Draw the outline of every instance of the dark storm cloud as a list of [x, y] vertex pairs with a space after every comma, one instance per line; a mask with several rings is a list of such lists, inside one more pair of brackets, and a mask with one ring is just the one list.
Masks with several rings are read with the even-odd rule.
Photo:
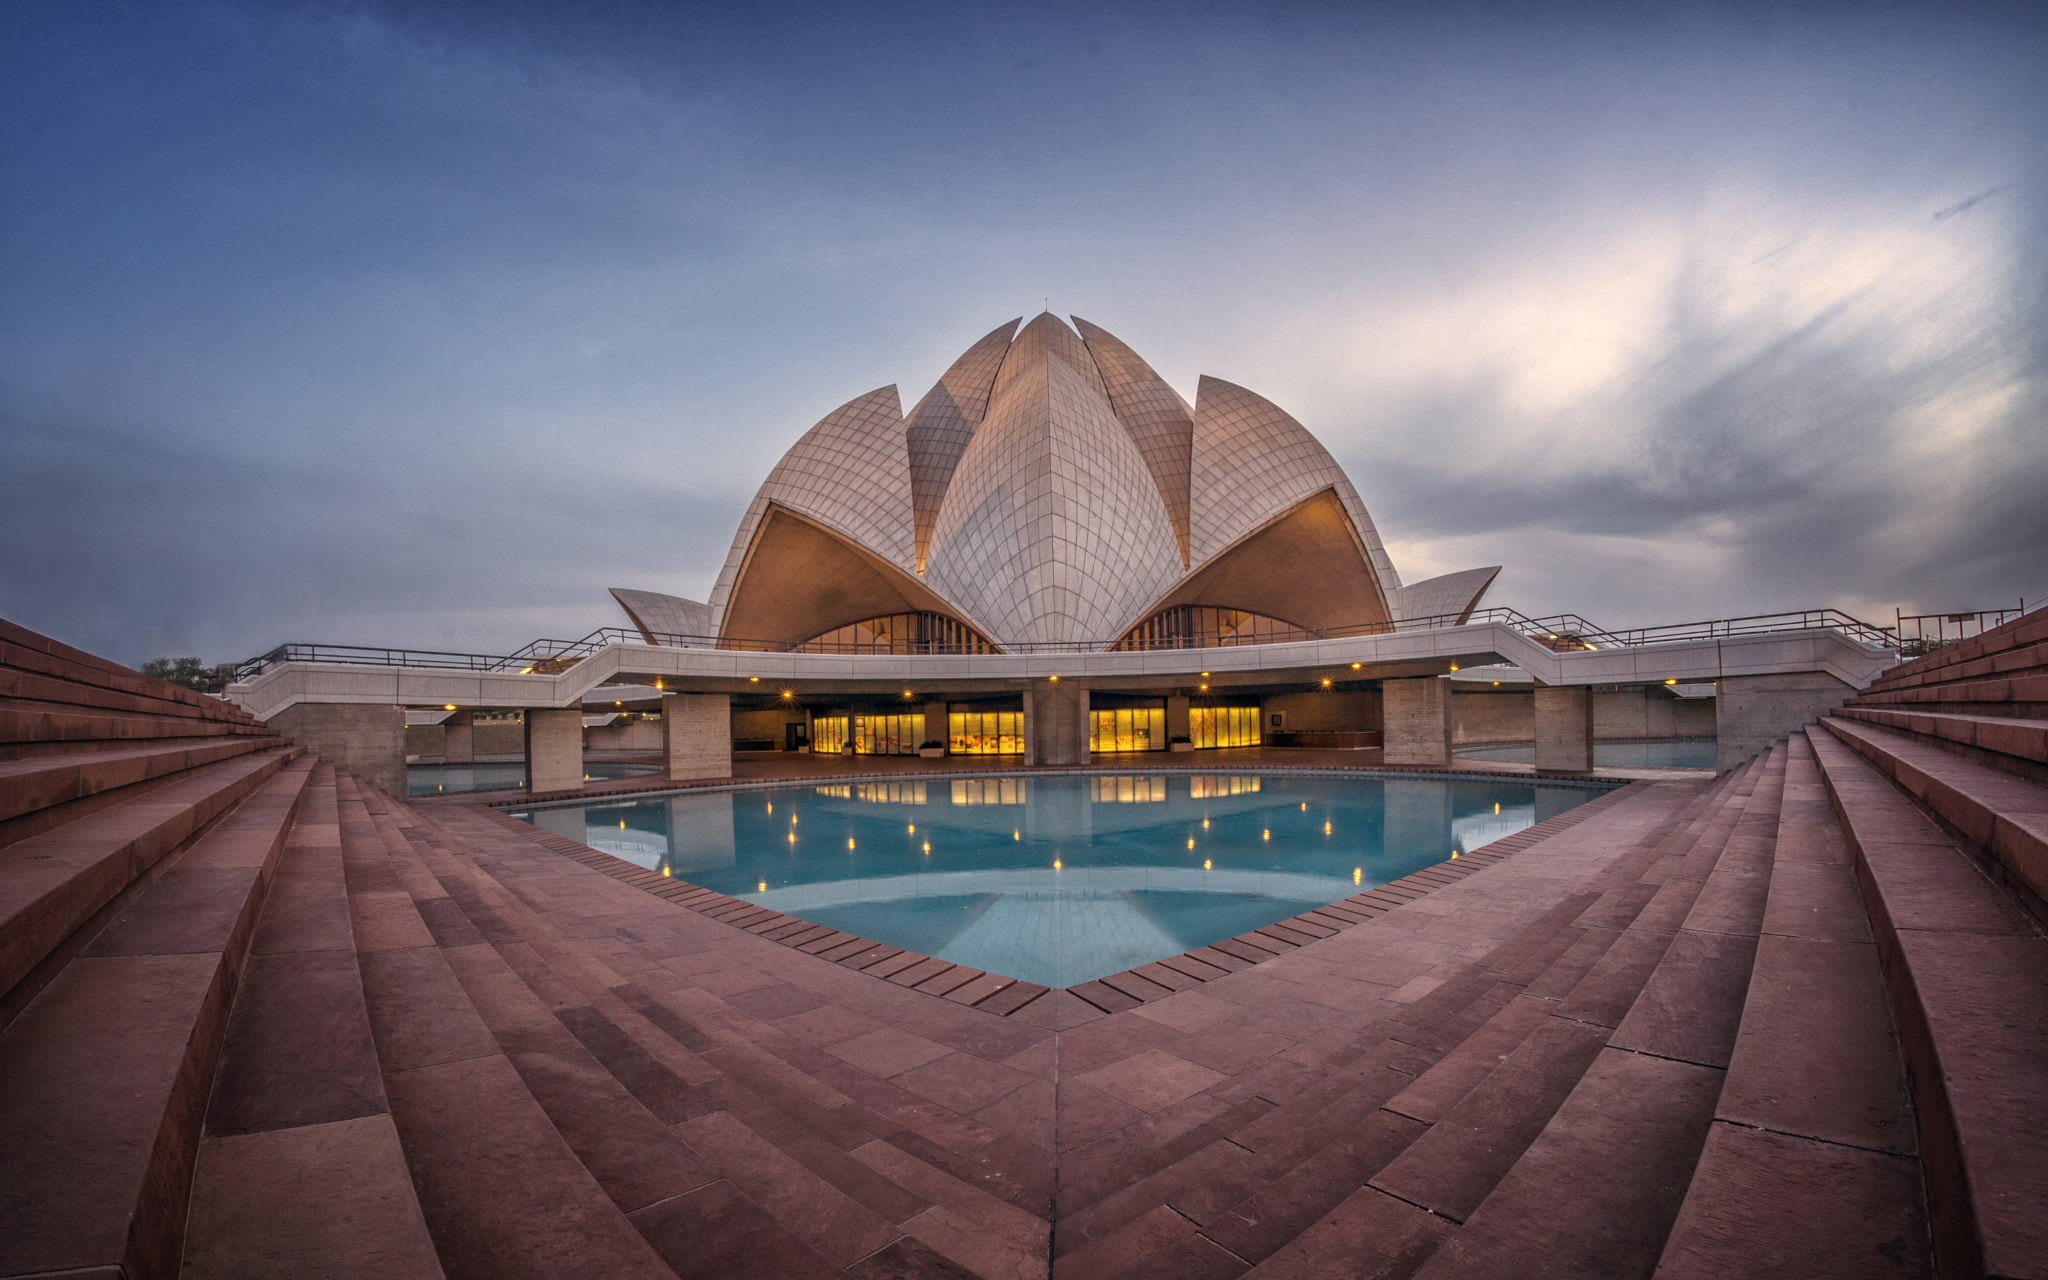
[[1118, 332], [1188, 394], [1199, 372], [1242, 381], [1297, 414], [1350, 468], [1407, 576], [1501, 562], [1500, 601], [1637, 622], [1816, 603], [1964, 608], [2047, 587], [2043, 164], [2048, 145], [2042, 14], [2026, 7], [1382, 8], [1304, 4], [993, 5], [267, 4], [15, 4], [0, 20], [0, 614], [130, 662], [174, 650], [232, 659], [287, 638], [496, 649], [618, 621], [606, 585], [707, 594], [743, 505], [782, 449], [830, 408], [891, 380], [912, 403], [954, 354], [1000, 319], [1051, 304]]

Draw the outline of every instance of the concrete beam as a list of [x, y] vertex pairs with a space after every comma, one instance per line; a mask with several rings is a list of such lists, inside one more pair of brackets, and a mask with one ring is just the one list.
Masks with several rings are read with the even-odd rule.
[[1755, 757], [1776, 740], [1838, 710], [1855, 691], [1851, 686], [1823, 672], [1724, 676], [1718, 683], [1716, 700], [1717, 770], [1725, 772]]
[[1534, 692], [1535, 767], [1541, 771], [1572, 772], [1590, 772], [1593, 767], [1594, 733], [1594, 702], [1591, 690], [1583, 687], [1538, 687]]
[[732, 742], [730, 696], [721, 694], [668, 694], [662, 698], [662, 737], [665, 775], [671, 780], [719, 779], [732, 777]]
[[1450, 682], [1439, 677], [1388, 680], [1382, 684], [1384, 761], [1391, 764], [1447, 767], [1451, 760], [1452, 723]]
[[1023, 721], [1026, 765], [1068, 765], [1089, 763], [1090, 696], [1088, 686], [1081, 681], [1064, 680], [1060, 681], [1037, 681], [1025, 687], [1023, 701]]
[[581, 789], [584, 784], [582, 714], [580, 707], [564, 709], [524, 709], [526, 782], [529, 795]]
[[273, 731], [318, 754], [322, 760], [395, 797], [406, 796], [405, 738], [404, 711], [396, 706], [300, 703], [285, 709], [264, 722]]
[[264, 719], [297, 702], [487, 708], [576, 707], [588, 690], [616, 677], [688, 692], [731, 693], [759, 692], [749, 677], [790, 682], [810, 698], [883, 694], [913, 686], [927, 696], [1003, 691], [1055, 674], [1107, 688], [1139, 691], [1192, 684], [1199, 671], [1210, 671], [1213, 689], [1315, 683], [1326, 676], [1354, 671], [1347, 680], [1433, 677], [1453, 666], [1511, 662], [1543, 684], [1587, 686], [1693, 681], [1790, 672], [1825, 672], [1861, 688], [1896, 661], [1895, 656], [1827, 629], [1557, 653], [1500, 623], [1468, 626], [1312, 641], [1193, 650], [1107, 651], [1075, 654], [861, 655], [753, 652], [611, 644], [558, 673], [457, 671], [296, 662], [277, 663], [227, 691], [236, 704]]

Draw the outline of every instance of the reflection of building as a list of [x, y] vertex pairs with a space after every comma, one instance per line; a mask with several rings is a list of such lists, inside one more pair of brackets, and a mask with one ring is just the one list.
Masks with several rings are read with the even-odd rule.
[[1353, 485], [1319, 443], [1284, 411], [1244, 388], [1205, 376], [1191, 406], [1123, 343], [1092, 324], [1042, 315], [1021, 328], [1006, 323], [970, 348], [906, 416], [893, 385], [861, 396], [827, 416], [786, 452], [748, 507], [708, 604], [622, 588], [613, 593], [649, 641], [853, 653], [984, 653], [1054, 645], [1102, 649], [1222, 646], [1386, 629], [1394, 620], [1467, 617], [1498, 570], [1480, 569], [1403, 586]]

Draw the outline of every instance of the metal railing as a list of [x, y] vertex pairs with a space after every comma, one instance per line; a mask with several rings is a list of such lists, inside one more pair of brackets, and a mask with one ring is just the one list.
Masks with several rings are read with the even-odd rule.
[[1958, 613], [1906, 615], [1898, 611], [1894, 631], [1897, 638], [1897, 646], [1902, 657], [1917, 657], [1954, 643], [1972, 638], [1986, 630], [2021, 616], [2027, 611], [2023, 597], [2015, 608], [2001, 608]]
[[[1494, 607], [1475, 612], [1333, 628], [1290, 628], [1248, 639], [1171, 637], [1153, 641], [1020, 642], [1004, 646], [1003, 653], [1023, 655], [1232, 647], [1286, 643], [1440, 629], [1464, 625], [1503, 625], [1555, 651], [1564, 652], [1824, 629], [1888, 649], [1901, 649], [1903, 623], [1921, 619], [1901, 617], [1901, 626], [1889, 628], [1867, 623], [1839, 610], [1824, 608], [1644, 627], [1609, 629], [1570, 613], [1532, 617], [1512, 608]], [[900, 641], [792, 642], [667, 633], [643, 633], [634, 629], [606, 627], [575, 640], [538, 639], [510, 654], [491, 655], [448, 651], [289, 642], [235, 666], [235, 680], [247, 680], [273, 664], [288, 662], [335, 663], [483, 673], [557, 674], [614, 644], [646, 644], [650, 636], [658, 646], [745, 652], [915, 656], [988, 656], [980, 646]], [[2005, 619], [2017, 611], [1994, 610], [1966, 616]]]

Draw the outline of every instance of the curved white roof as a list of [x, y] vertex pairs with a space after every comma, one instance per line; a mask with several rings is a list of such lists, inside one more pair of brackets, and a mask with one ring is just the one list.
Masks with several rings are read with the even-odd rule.
[[[1242, 386], [1203, 376], [1193, 408], [1127, 345], [1094, 324], [1075, 319], [1080, 332], [1049, 314], [997, 327], [957, 359], [906, 419], [892, 385], [836, 409], [791, 446], [749, 505], [709, 605], [720, 634], [741, 614], [759, 626], [806, 627], [875, 599], [952, 614], [1000, 646], [1052, 641], [1108, 646], [1166, 602], [1243, 608], [1275, 570], [1310, 591], [1327, 556], [1358, 589], [1321, 608], [1347, 625], [1471, 608], [1496, 571], [1469, 571], [1404, 588], [1354, 487], [1327, 451], [1290, 415]], [[824, 572], [824, 562], [867, 565], [864, 592], [819, 580], [812, 609], [730, 609], [736, 590], [749, 601], [814, 599], [803, 584]], [[800, 643], [813, 636], [741, 636], [728, 638]], [[778, 540], [771, 528], [816, 530]], [[772, 573], [747, 568], [757, 550]], [[809, 524], [770, 515], [779, 507]]]

